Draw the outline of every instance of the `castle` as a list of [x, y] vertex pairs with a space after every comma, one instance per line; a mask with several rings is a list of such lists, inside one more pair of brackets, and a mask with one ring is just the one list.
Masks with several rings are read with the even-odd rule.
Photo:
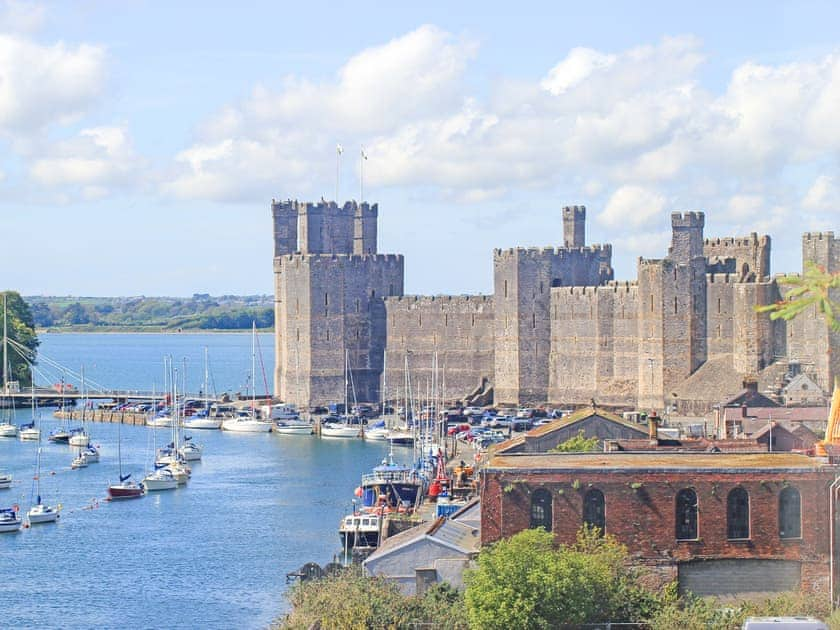
[[[770, 237], [704, 238], [703, 212], [672, 213], [672, 243], [664, 259], [639, 259], [636, 282], [616, 282], [611, 264], [612, 246], [585, 244], [586, 209], [582, 205], [562, 208], [563, 247], [495, 249], [493, 295], [404, 296], [404, 257], [377, 253], [378, 205], [325, 202], [273, 201], [276, 338], [275, 395], [302, 408], [346, 399], [373, 402], [383, 399], [404, 400], [407, 366], [414, 393], [428, 391], [436, 364], [447, 400], [491, 400], [497, 405], [584, 404], [596, 399], [599, 405], [704, 413], [747, 381], [772, 390], [791, 369], [801, 370], [825, 392], [840, 372], [840, 335], [830, 333], [814, 309], [787, 323], [756, 312], [754, 307], [774, 303], [781, 298], [780, 286], [770, 274]], [[803, 260], [811, 260], [832, 272], [840, 271], [840, 240], [831, 232], [803, 235]]]

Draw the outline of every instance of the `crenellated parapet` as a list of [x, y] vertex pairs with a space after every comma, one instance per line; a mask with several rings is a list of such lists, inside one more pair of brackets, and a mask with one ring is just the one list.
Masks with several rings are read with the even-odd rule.
[[742, 280], [761, 280], [770, 276], [771, 238], [766, 235], [760, 236], [754, 232], [745, 237], [706, 238], [703, 243], [703, 253], [707, 260], [710, 268], [725, 269], [730, 272], [739, 275]]

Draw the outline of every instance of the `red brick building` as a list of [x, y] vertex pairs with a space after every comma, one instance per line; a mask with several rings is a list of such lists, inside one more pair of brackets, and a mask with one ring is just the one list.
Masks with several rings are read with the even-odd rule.
[[830, 587], [829, 508], [830, 487], [840, 469], [816, 458], [790, 453], [616, 453], [538, 454], [501, 454], [493, 457], [481, 474], [482, 544], [488, 544], [531, 527], [543, 526], [553, 532], [558, 543], [572, 543], [583, 522], [597, 525], [625, 545], [634, 561], [651, 567], [653, 575], [664, 582], [677, 579], [681, 588], [699, 595], [738, 596], [800, 589], [828, 593]]

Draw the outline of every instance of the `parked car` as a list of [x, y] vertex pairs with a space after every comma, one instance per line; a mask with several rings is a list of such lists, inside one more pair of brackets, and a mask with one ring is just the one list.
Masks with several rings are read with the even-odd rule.
[[467, 416], [471, 416], [476, 415], [481, 416], [484, 411], [481, 407], [466, 407], [463, 412], [463, 415]]
[[512, 431], [516, 431], [520, 432], [530, 430], [534, 426], [534, 422], [530, 419], [518, 418], [511, 423], [511, 427]]
[[492, 428], [510, 428], [513, 420], [510, 416], [495, 416], [490, 420], [489, 425]]
[[451, 436], [456, 435], [460, 433], [468, 431], [471, 429], [471, 425], [467, 423], [463, 423], [450, 427], [447, 431], [447, 435]]

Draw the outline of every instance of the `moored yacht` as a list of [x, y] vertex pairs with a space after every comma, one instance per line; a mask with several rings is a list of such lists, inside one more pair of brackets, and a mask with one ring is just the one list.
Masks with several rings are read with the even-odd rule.
[[202, 446], [195, 443], [191, 440], [190, 436], [186, 436], [184, 444], [178, 448], [178, 457], [184, 461], [197, 461], [201, 460], [203, 448]]
[[321, 425], [320, 433], [322, 437], [353, 438], [359, 437], [361, 433], [361, 423], [353, 423], [354, 418], [342, 417], [344, 418], [332, 417], [327, 417]]
[[194, 414], [186, 418], [182, 421], [183, 428], [191, 429], [214, 430], [222, 428], [222, 418], [218, 417], [213, 417], [208, 414], [206, 410], [199, 410]]
[[20, 425], [19, 434], [20, 441], [36, 441], [40, 439], [40, 429], [36, 427], [34, 421], [32, 422]]
[[272, 423], [262, 421], [247, 412], [243, 412], [242, 414], [232, 418], [225, 419], [222, 424], [222, 429], [226, 431], [237, 432], [269, 432], [272, 428]]
[[273, 432], [281, 434], [303, 434], [307, 435], [313, 433], [313, 427], [311, 423], [301, 419], [299, 418], [285, 419], [275, 419], [272, 428]]
[[76, 469], [83, 468], [88, 466], [88, 460], [84, 452], [80, 451], [78, 455], [72, 460], [71, 465], [71, 469]]
[[57, 521], [60, 515], [61, 506], [51, 506], [42, 504], [40, 494], [37, 498], [37, 504], [31, 507], [27, 514], [27, 519], [30, 525], [53, 522]]
[[8, 489], [11, 487], [13, 479], [12, 475], [8, 473], [0, 473], [0, 489]]
[[14, 507], [12, 508], [0, 508], [0, 533], [16, 532], [20, 530], [22, 524], [22, 520], [18, 515], [17, 509]]
[[119, 483], [109, 485], [107, 492], [109, 496], [112, 500], [139, 498], [145, 494], [145, 490], [144, 486], [130, 479], [131, 474], [121, 475]]
[[17, 426], [7, 421], [3, 421], [5, 422], [0, 422], [0, 437], [17, 437], [19, 430]]
[[166, 468], [161, 468], [149, 474], [143, 479], [142, 484], [147, 491], [153, 491], [172, 490], [177, 488], [178, 482], [170, 469]]
[[88, 463], [98, 463], [100, 460], [100, 454], [96, 446], [92, 444], [88, 444], [82, 451]]

